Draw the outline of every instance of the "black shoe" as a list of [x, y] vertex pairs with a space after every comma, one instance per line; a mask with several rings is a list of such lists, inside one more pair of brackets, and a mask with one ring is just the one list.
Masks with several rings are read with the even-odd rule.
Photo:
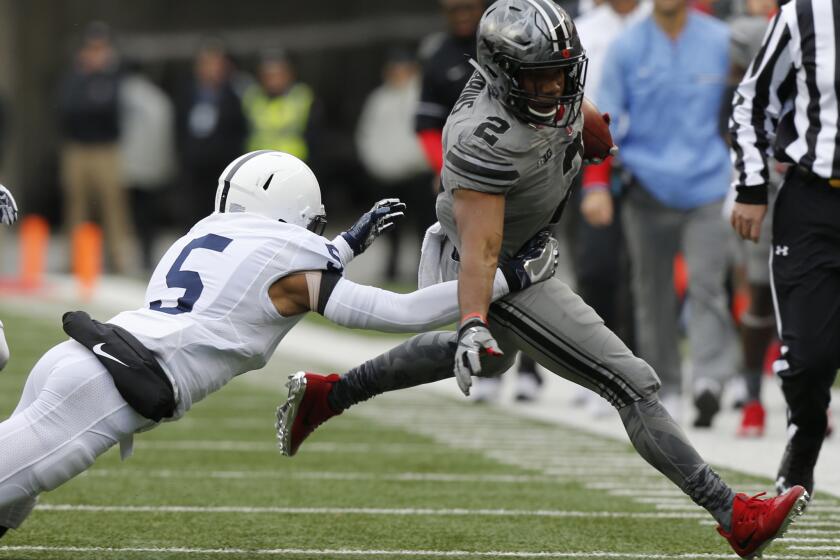
[[720, 405], [718, 396], [709, 389], [705, 389], [695, 397], [694, 403], [698, 413], [693, 425], [696, 428], [707, 428], [711, 427], [713, 418], [720, 411]]
[[1, 538], [5, 535], [8, 530], [8, 528], [6, 527], [0, 526], [0, 538]]
[[793, 446], [793, 442], [788, 442], [782, 460], [777, 477], [776, 484], [777, 493], [781, 494], [788, 489], [796, 485], [802, 485], [812, 498], [814, 487], [814, 468], [822, 445], [806, 445], [798, 444]]

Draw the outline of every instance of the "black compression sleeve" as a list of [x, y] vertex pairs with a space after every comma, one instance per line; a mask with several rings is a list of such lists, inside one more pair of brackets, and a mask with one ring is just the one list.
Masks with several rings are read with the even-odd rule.
[[319, 295], [317, 305], [317, 312], [322, 315], [331, 296], [334, 289], [338, 282], [342, 277], [340, 273], [332, 270], [326, 270], [322, 272], [321, 281], [319, 288]]

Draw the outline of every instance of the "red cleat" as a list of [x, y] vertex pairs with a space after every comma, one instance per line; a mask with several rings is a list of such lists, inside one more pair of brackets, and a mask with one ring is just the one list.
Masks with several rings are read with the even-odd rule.
[[735, 552], [743, 558], [759, 558], [766, 547], [776, 538], [781, 537], [796, 517], [802, 514], [808, 500], [808, 494], [802, 486], [794, 486], [778, 497], [767, 499], [759, 499], [764, 493], [751, 497], [741, 493], [737, 494], [733, 502], [732, 525], [730, 533], [726, 533], [721, 526], [717, 527], [718, 532], [727, 540]]
[[327, 397], [333, 386], [340, 378], [337, 374], [323, 375], [301, 372], [291, 375], [286, 385], [289, 389], [287, 401], [277, 409], [276, 424], [278, 446], [284, 456], [294, 456], [302, 442], [320, 425], [332, 417], [338, 415], [329, 405]]
[[765, 422], [765, 410], [760, 401], [754, 399], [743, 406], [741, 423], [737, 433], [738, 437], [751, 438], [758, 438], [764, 436]]

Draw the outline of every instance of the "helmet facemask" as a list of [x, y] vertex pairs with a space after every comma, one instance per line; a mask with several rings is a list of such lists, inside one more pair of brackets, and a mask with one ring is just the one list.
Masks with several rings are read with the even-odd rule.
[[[510, 87], [504, 100], [511, 110], [521, 119], [539, 125], [563, 128], [574, 122], [580, 113], [584, 94], [584, 88], [589, 59], [583, 54], [568, 60], [537, 63], [521, 63], [505, 55], [500, 55], [498, 65], [510, 82]], [[536, 81], [523, 79], [529, 73], [536, 74], [549, 74], [553, 71], [562, 71], [564, 76], [564, 84], [562, 93], [558, 95], [546, 95], [526, 86], [525, 81]]]
[[[477, 52], [478, 66], [489, 86], [490, 94], [499, 98], [515, 116], [527, 122], [543, 126], [566, 127], [575, 122], [581, 112], [588, 61], [571, 17], [552, 0], [499, 0], [487, 9], [479, 26]], [[562, 72], [564, 77], [562, 91], [549, 87], [529, 88], [529, 73], [549, 74], [553, 72]], [[547, 76], [538, 77], [544, 86]]]
[[327, 223], [326, 216], [322, 205], [320, 213], [312, 217], [306, 227], [306, 229], [320, 236], [324, 233]]

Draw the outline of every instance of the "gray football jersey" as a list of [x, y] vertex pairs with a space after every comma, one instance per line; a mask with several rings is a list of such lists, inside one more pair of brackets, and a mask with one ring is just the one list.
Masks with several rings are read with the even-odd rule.
[[438, 195], [436, 207], [437, 216], [448, 237], [460, 248], [453, 212], [453, 191], [460, 188], [495, 194], [503, 194], [506, 199], [501, 258], [511, 257], [535, 234], [558, 218], [560, 209], [580, 168], [582, 151], [581, 132], [583, 120], [580, 115], [568, 128], [542, 127], [526, 123], [512, 115], [499, 100], [490, 95], [483, 79], [475, 72], [448, 118], [443, 134], [444, 165], [441, 175], [442, 192]]

